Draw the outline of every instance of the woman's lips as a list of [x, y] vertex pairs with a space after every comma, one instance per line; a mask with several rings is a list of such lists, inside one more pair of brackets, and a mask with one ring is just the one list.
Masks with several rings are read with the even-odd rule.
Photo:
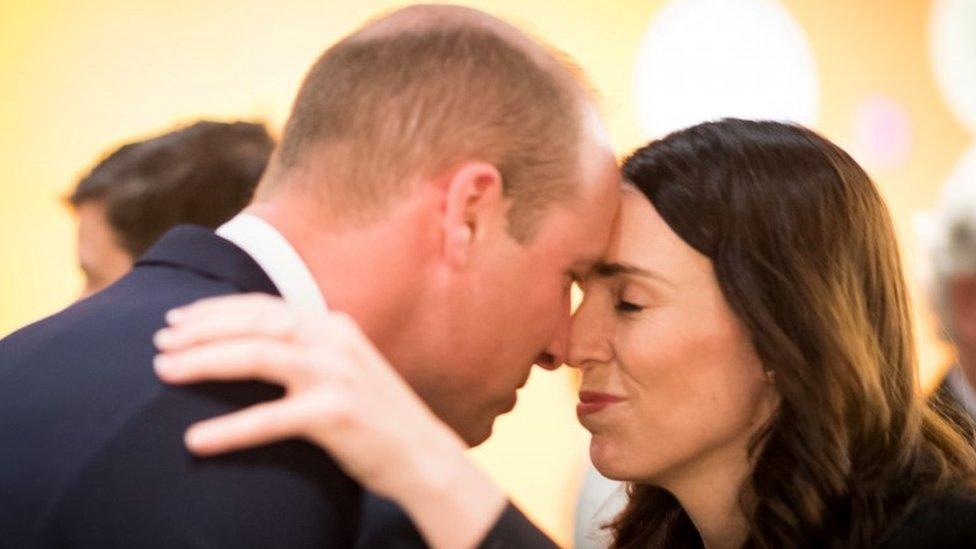
[[625, 398], [609, 394], [589, 391], [581, 391], [579, 395], [579, 403], [577, 406], [577, 415], [580, 417], [595, 413], [607, 407], [625, 400]]

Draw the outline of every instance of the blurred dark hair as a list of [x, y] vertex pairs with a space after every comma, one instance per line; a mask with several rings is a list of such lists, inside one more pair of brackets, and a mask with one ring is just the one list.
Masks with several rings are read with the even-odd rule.
[[[636, 151], [624, 163], [623, 174], [643, 192], [673, 231], [694, 248], [711, 259], [722, 293], [749, 334], [765, 369], [772, 370], [781, 405], [749, 446], [754, 468], [739, 500], [751, 528], [744, 547], [873, 547], [922, 499], [955, 491], [973, 493], [976, 460], [969, 440], [928, 406], [919, 390], [910, 306], [892, 223], [880, 194], [867, 175], [848, 154], [811, 130], [782, 123], [728, 119], [681, 130]], [[701, 547], [697, 531], [675, 498], [660, 487], [632, 485], [628, 507], [611, 525], [617, 547]]]
[[153, 138], [124, 145], [110, 154], [81, 179], [67, 200], [75, 207], [87, 202], [105, 203], [108, 223], [117, 234], [119, 245], [135, 257], [142, 254], [160, 236], [175, 225], [186, 223], [214, 228], [231, 218], [249, 202], [268, 161], [274, 142], [262, 124], [239, 122], [229, 123], [202, 121]]

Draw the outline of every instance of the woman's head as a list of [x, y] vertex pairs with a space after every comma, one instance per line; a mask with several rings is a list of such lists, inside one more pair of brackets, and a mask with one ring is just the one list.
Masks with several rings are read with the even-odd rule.
[[727, 302], [717, 280], [711, 261], [676, 234], [639, 190], [629, 186], [624, 189], [612, 244], [596, 271], [584, 281], [585, 298], [574, 320], [570, 362], [582, 370], [580, 421], [592, 434], [590, 451], [593, 464], [608, 477], [670, 487], [689, 478], [699, 479], [707, 470], [727, 475], [727, 467], [715, 467], [733, 456], [744, 456], [751, 437], [775, 407], [775, 391], [755, 352], [749, 336]]
[[[726, 120], [681, 130], [638, 150], [624, 163], [624, 175], [640, 193], [629, 192], [620, 215], [617, 239], [608, 256], [608, 265], [586, 282], [586, 297], [575, 321], [572, 361], [583, 370], [583, 389], [614, 393], [628, 400], [582, 417], [594, 435], [591, 450], [596, 466], [611, 476], [669, 488], [685, 476], [715, 469], [716, 460], [738, 460], [751, 471], [743, 494], [753, 502], [745, 513], [773, 540], [835, 528], [835, 504], [863, 499], [865, 508], [904, 496], [893, 494], [927, 463], [970, 459], [953, 433], [927, 411], [918, 396], [910, 313], [893, 228], [883, 200], [866, 174], [844, 151], [810, 130], [782, 123]], [[673, 500], [653, 489], [638, 489], [628, 511], [633, 519], [636, 506], [674, 506]], [[666, 519], [628, 521], [626, 512], [617, 526], [618, 542], [636, 531], [667, 527]], [[639, 284], [635, 275], [621, 273], [612, 263], [633, 263], [660, 276]], [[849, 527], [866, 534], [880, 519]], [[944, 478], [946, 467], [933, 466], [933, 477]]]

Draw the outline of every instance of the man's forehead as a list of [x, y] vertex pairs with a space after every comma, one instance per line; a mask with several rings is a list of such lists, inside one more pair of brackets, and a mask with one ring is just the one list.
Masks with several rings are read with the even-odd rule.
[[[610, 207], [618, 200], [623, 177], [613, 152], [606, 143], [593, 141], [598, 137], [591, 134], [591, 139], [581, 148], [580, 153], [578, 188], [577, 197], [585, 202], [607, 201], [611, 202]], [[592, 207], [598, 207], [602, 204], [591, 204]]]
[[596, 105], [593, 100], [587, 100], [582, 102], [583, 115], [581, 119], [584, 135], [584, 145], [587, 143], [613, 157], [613, 148], [612, 143], [603, 120]]
[[588, 181], [583, 183], [577, 196], [577, 206], [576, 211], [577, 219], [587, 231], [596, 232], [609, 232], [612, 226], [620, 205], [622, 189], [622, 176], [613, 159], [606, 161], [598, 173], [592, 173]]
[[569, 240], [568, 244], [572, 247], [573, 269], [578, 273], [590, 270], [602, 261], [610, 244], [617, 203], [611, 197], [600, 197], [602, 207], [598, 209], [591, 209], [590, 212], [599, 212], [592, 215], [576, 213], [572, 221], [574, 226], [572, 230], [573, 236]]
[[585, 212], [578, 213], [575, 220], [581, 232], [578, 242], [577, 259], [579, 266], [577, 272], [589, 272], [603, 260], [611, 244], [612, 239], [620, 204], [621, 184], [619, 173], [614, 165], [612, 173], [603, 183], [602, 191], [589, 201]]

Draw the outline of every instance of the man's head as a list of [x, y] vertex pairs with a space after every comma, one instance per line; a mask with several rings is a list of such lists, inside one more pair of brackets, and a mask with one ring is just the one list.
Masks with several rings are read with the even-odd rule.
[[971, 175], [963, 173], [956, 176], [945, 186], [938, 208], [928, 216], [928, 233], [932, 272], [930, 293], [945, 336], [957, 346], [959, 362], [965, 367], [976, 369], [976, 182]]
[[85, 295], [93, 293], [112, 283], [130, 269], [134, 259], [146, 251], [157, 238], [174, 226], [185, 223], [216, 227], [240, 211], [249, 201], [266, 165], [274, 142], [262, 124], [202, 121], [146, 140], [126, 144], [110, 154], [81, 179], [68, 199], [78, 215], [78, 258], [86, 279]]
[[376, 220], [424, 180], [437, 176], [473, 158], [495, 166], [504, 180], [506, 196], [512, 199], [511, 230], [519, 239], [529, 235], [534, 221], [549, 202], [570, 199], [575, 193], [577, 147], [581, 138], [584, 94], [568, 68], [511, 26], [475, 10], [446, 6], [414, 6], [376, 20], [327, 50], [310, 69], [295, 101], [271, 168], [280, 176], [269, 178], [258, 192], [271, 194], [279, 181], [313, 180], [332, 208], [333, 221], [363, 225]]
[[[618, 198], [619, 175], [601, 125], [578, 71], [551, 51], [500, 20], [471, 9], [448, 6], [414, 6], [373, 21], [326, 51], [311, 69], [302, 86], [267, 175], [258, 190], [257, 207], [269, 204], [279, 228], [292, 224], [286, 234], [309, 264], [332, 307], [349, 312], [434, 411], [473, 445], [488, 437], [494, 417], [512, 407], [516, 388], [524, 382], [534, 361], [553, 368], [562, 363], [569, 324], [569, 292], [572, 278], [598, 259], [607, 241]], [[313, 225], [325, 226], [314, 239], [308, 233]]]

